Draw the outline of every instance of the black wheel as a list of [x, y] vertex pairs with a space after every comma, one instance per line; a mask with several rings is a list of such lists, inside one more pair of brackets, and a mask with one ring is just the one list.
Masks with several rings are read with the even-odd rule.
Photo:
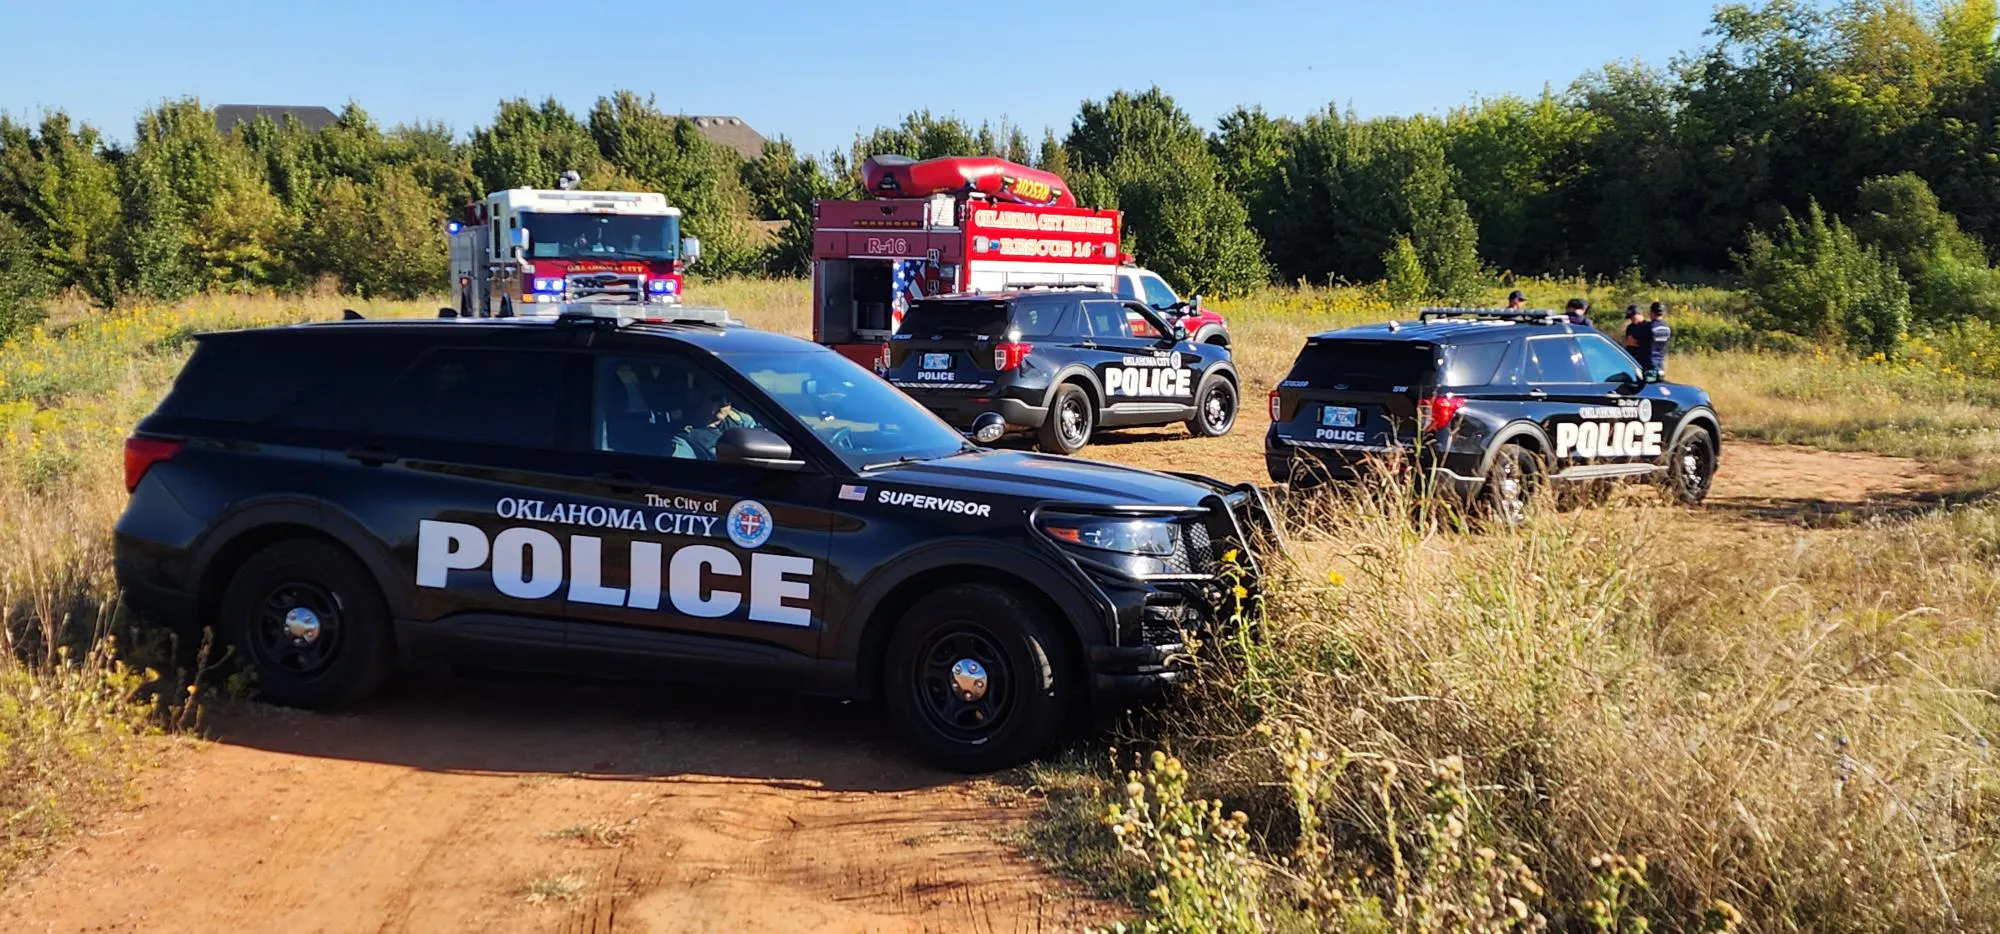
[[967, 773], [992, 771], [1030, 760], [1050, 746], [1064, 724], [1072, 669], [1066, 645], [1045, 613], [1008, 589], [986, 584], [961, 584], [926, 595], [905, 614], [887, 648], [882, 687], [887, 705], [904, 733], [930, 761], [942, 768]]
[[1089, 397], [1083, 388], [1073, 383], [1066, 383], [1058, 387], [1045, 420], [1038, 430], [1039, 447], [1046, 453], [1072, 454], [1087, 445], [1094, 429], [1096, 413]]
[[1687, 505], [1697, 505], [1704, 500], [1710, 489], [1716, 468], [1715, 445], [1713, 437], [1706, 428], [1691, 428], [1674, 447], [1667, 464], [1667, 483], [1669, 494], [1678, 502]]
[[1192, 434], [1202, 437], [1219, 437], [1227, 434], [1232, 428], [1237, 415], [1238, 406], [1236, 388], [1227, 378], [1214, 374], [1205, 379], [1196, 394], [1197, 410], [1195, 417], [1185, 423]]
[[1533, 452], [1519, 444], [1509, 443], [1496, 452], [1482, 485], [1481, 496], [1487, 517], [1497, 524], [1514, 528], [1524, 523], [1528, 517], [1530, 505], [1541, 478], [1540, 464]]
[[219, 630], [236, 646], [239, 658], [255, 672], [259, 692], [270, 702], [312, 709], [333, 709], [355, 702], [376, 690], [389, 674], [392, 660], [388, 610], [371, 575], [345, 550], [326, 542], [294, 538], [271, 546], [247, 559], [230, 582], [222, 598]]

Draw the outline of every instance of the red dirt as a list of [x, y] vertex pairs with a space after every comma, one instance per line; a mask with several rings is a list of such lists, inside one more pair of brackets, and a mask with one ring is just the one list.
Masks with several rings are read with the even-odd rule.
[[[0, 896], [0, 928], [10, 931], [530, 931], [1036, 931], [1105, 923], [1126, 914], [1040, 872], [1006, 839], [1032, 811], [1033, 799], [989, 781], [970, 781], [913, 765], [876, 710], [743, 692], [675, 692], [462, 679], [404, 685], [347, 716], [316, 716], [241, 704], [216, 716], [209, 741], [181, 748], [142, 780], [136, 807], [106, 816], [33, 877]], [[1912, 460], [1730, 442], [1710, 505], [1673, 521], [1678, 533], [1735, 536], [1827, 515], [1914, 502], [1943, 481]], [[1228, 438], [1198, 441], [1177, 428], [1108, 435], [1084, 456], [1262, 482], [1263, 413], [1253, 407]], [[567, 828], [614, 828], [595, 843], [559, 836]]]

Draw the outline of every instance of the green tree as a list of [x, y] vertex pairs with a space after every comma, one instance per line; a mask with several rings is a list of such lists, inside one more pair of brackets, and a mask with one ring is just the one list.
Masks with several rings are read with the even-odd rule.
[[1222, 295], [1236, 294], [1269, 280], [1269, 269], [1243, 203], [1225, 186], [1220, 165], [1202, 133], [1168, 96], [1154, 88], [1138, 94], [1121, 91], [1104, 100], [1085, 103], [1064, 144], [1076, 177], [1069, 179], [1082, 204], [1123, 210], [1126, 239], [1137, 258], [1182, 291]]
[[115, 246], [122, 221], [116, 168], [102, 156], [98, 134], [88, 126], [72, 129], [67, 116], [57, 111], [46, 116], [32, 141], [22, 138], [26, 158], [17, 164], [21, 173], [18, 179], [26, 235], [38, 243], [37, 256], [46, 267], [48, 284], [54, 289], [81, 288], [97, 303], [106, 307], [114, 303], [119, 283]]
[[50, 286], [37, 257], [37, 249], [28, 234], [7, 214], [0, 212], [0, 343], [43, 320], [46, 312], [41, 303]]
[[1384, 282], [1386, 299], [1395, 307], [1402, 308], [1414, 305], [1432, 295], [1432, 287], [1416, 249], [1409, 237], [1398, 237], [1383, 259], [1386, 272]]
[[1762, 326], [1841, 344], [1859, 351], [1893, 351], [1906, 333], [1910, 315], [1909, 290], [1892, 261], [1865, 244], [1837, 218], [1829, 218], [1816, 202], [1811, 202], [1804, 225], [1787, 214], [1774, 234], [1752, 232], [1747, 251], [1738, 258], [1749, 290], [1758, 303]]
[[830, 173], [814, 157], [797, 155], [791, 142], [782, 136], [768, 142], [759, 159], [745, 164], [743, 177], [758, 215], [763, 220], [783, 222], [766, 254], [764, 272], [779, 276], [799, 276], [808, 273], [811, 259], [813, 203], [817, 200], [857, 197], [858, 193], [846, 175]]
[[309, 239], [319, 246], [313, 272], [335, 275], [347, 289], [364, 294], [414, 298], [444, 289], [448, 249], [441, 234], [442, 218], [433, 199], [407, 167], [385, 167], [376, 171], [377, 181], [365, 183], [342, 177], [328, 182], [309, 226]]
[[523, 98], [502, 102], [492, 126], [475, 131], [470, 146], [471, 168], [485, 193], [516, 187], [554, 188], [563, 171], [575, 170], [588, 181], [605, 168], [598, 147], [589, 130], [551, 97], [537, 107]]

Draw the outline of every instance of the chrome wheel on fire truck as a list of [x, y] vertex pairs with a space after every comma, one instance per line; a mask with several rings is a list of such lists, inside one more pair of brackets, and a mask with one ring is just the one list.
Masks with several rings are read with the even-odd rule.
[[1071, 454], [1088, 444], [1093, 430], [1096, 413], [1088, 394], [1076, 383], [1065, 383], [1056, 390], [1046, 417], [1038, 432], [1039, 447], [1046, 453]]

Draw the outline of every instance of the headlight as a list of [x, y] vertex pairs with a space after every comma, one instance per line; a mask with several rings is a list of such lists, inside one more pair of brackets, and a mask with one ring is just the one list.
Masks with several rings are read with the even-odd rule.
[[1058, 541], [1101, 550], [1126, 554], [1165, 557], [1171, 556], [1175, 552], [1174, 530], [1171, 522], [1159, 519], [1129, 518], [1059, 514], [1051, 514], [1041, 518], [1043, 530]]

